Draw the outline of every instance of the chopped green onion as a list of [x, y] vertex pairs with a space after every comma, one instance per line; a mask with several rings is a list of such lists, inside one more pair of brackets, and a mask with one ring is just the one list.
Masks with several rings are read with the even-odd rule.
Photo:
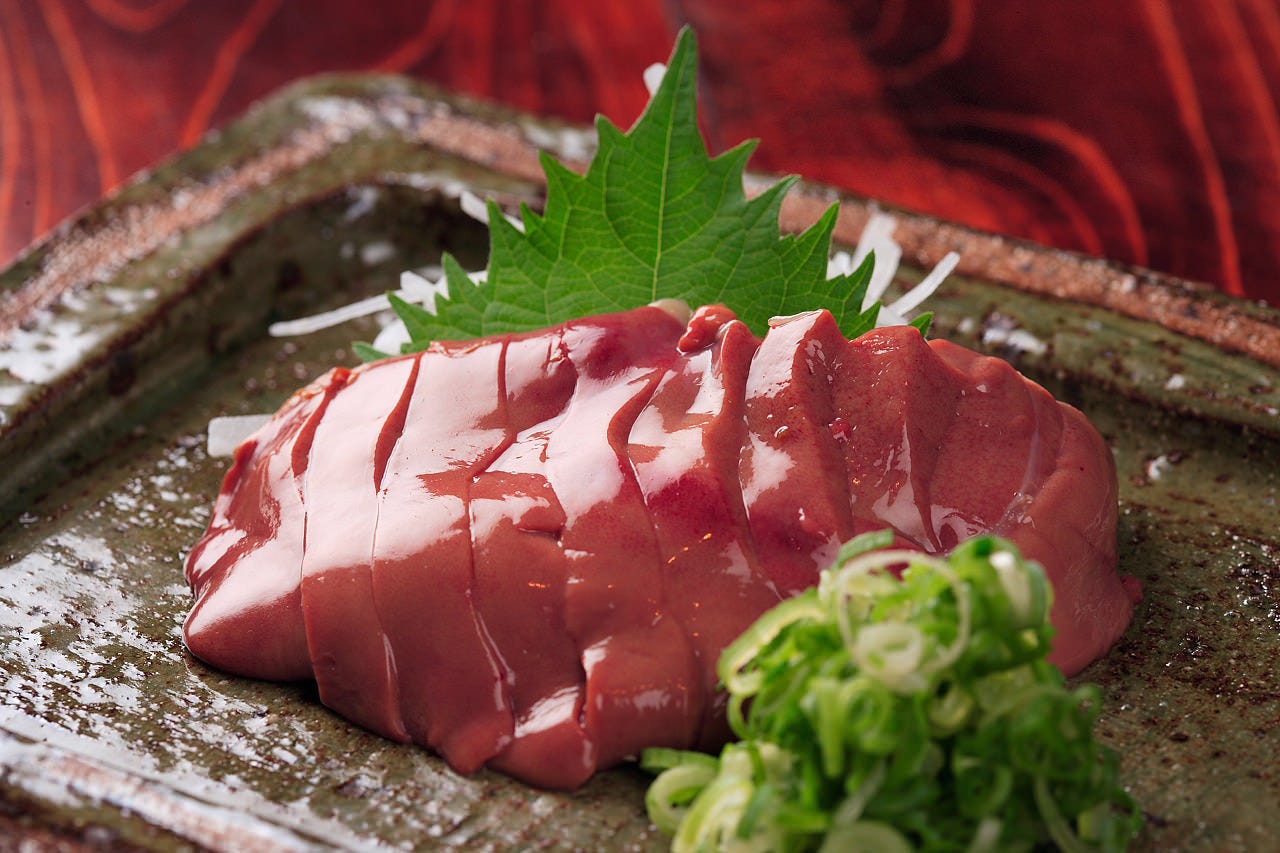
[[729, 719], [741, 742], [728, 744], [718, 758], [669, 750], [647, 750], [643, 765], [659, 773], [646, 799], [651, 817], [681, 851], [754, 850], [1025, 850], [1049, 843], [1070, 851], [1123, 851], [1141, 828], [1141, 812], [1119, 782], [1119, 758], [1094, 740], [1093, 727], [1101, 707], [1101, 692], [1091, 684], [1069, 691], [1058, 669], [1046, 662], [1053, 631], [1047, 620], [1053, 594], [1041, 567], [1023, 559], [1012, 544], [989, 536], [968, 541], [944, 560], [904, 550], [880, 550], [892, 544], [892, 535], [882, 531], [847, 542], [836, 566], [824, 573], [818, 586], [764, 614], [721, 658], [719, 673], [729, 695]]

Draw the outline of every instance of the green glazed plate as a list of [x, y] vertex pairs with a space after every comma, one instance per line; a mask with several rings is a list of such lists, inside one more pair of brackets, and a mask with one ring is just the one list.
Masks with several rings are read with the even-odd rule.
[[[577, 162], [589, 157], [589, 135], [387, 77], [328, 77], [303, 82], [268, 100], [235, 124], [81, 214], [0, 274], [0, 830], [65, 846], [240, 850], [369, 848], [655, 850], [666, 844], [643, 815], [644, 775], [632, 767], [606, 772], [573, 795], [539, 792], [488, 772], [462, 779], [427, 751], [385, 742], [327, 713], [310, 685], [257, 683], [214, 672], [185, 653], [179, 630], [190, 601], [180, 562], [207, 522], [227, 461], [206, 456], [204, 431], [210, 416], [272, 411], [292, 390], [335, 363], [354, 363], [349, 343], [376, 333], [372, 319], [298, 339], [270, 338], [266, 325], [396, 287], [399, 271], [434, 263], [446, 249], [477, 269], [488, 246], [483, 228], [459, 212], [460, 191], [538, 206], [542, 188], [535, 147]], [[1280, 313], [1187, 283], [899, 212], [907, 285], [952, 248], [963, 253], [961, 268], [934, 298], [935, 335], [1002, 356], [1089, 415], [1113, 447], [1121, 478], [1122, 568], [1144, 580], [1147, 595], [1125, 640], [1081, 677], [1102, 684], [1108, 699], [1099, 734], [1124, 755], [1124, 776], [1145, 808], [1144, 850], [1258, 850], [1280, 837]], [[838, 240], [851, 244], [876, 205], [807, 184], [784, 207], [784, 226], [801, 227], [839, 198]]]

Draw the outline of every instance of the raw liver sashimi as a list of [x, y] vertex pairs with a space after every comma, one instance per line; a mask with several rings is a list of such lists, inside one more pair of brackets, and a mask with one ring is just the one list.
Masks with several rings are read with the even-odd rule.
[[825, 310], [779, 320], [760, 341], [723, 306], [700, 308], [687, 326], [659, 307], [580, 320], [538, 332], [437, 345], [422, 353], [331, 372], [297, 394], [238, 450], [206, 534], [187, 559], [187, 577], [197, 598], [185, 632], [192, 653], [227, 671], [268, 679], [317, 678], [322, 701], [351, 720], [390, 737], [432, 747], [463, 773], [487, 765], [537, 785], [568, 789], [650, 745], [714, 749], [727, 735], [715, 661], [723, 647], [777, 601], [815, 583], [844, 540], [867, 530], [890, 528], [899, 544], [937, 554], [980, 532], [1006, 536], [1044, 565], [1055, 588], [1053, 661], [1071, 675], [1104, 654], [1126, 628], [1139, 590], [1116, 570], [1116, 481], [1109, 449], [1086, 419], [1002, 362], [902, 327], [880, 329], [848, 342]]

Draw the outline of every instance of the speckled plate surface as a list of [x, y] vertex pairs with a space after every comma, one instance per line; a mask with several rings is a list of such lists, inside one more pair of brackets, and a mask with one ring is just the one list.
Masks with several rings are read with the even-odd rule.
[[[374, 334], [369, 320], [299, 339], [270, 339], [266, 324], [394, 287], [399, 270], [436, 262], [442, 249], [482, 266], [485, 233], [458, 211], [460, 190], [537, 205], [541, 189], [535, 145], [575, 161], [588, 155], [591, 138], [391, 77], [337, 77], [304, 82], [70, 222], [0, 276], [0, 732], [0, 829], [93, 846], [230, 850], [407, 847], [455, 849], [661, 849], [665, 843], [643, 817], [644, 776], [631, 767], [604, 773], [575, 795], [541, 793], [487, 772], [461, 779], [424, 750], [383, 742], [324, 711], [310, 686], [266, 684], [225, 676], [188, 657], [179, 630], [189, 602], [180, 560], [206, 523], [226, 462], [206, 457], [203, 432], [210, 416], [272, 410], [297, 386], [335, 363], [353, 363], [348, 342]], [[1280, 507], [1280, 313], [1168, 278], [1010, 241], [925, 218], [901, 216], [907, 281], [954, 247], [964, 254], [960, 270], [935, 297], [935, 334], [1003, 356], [1090, 415], [1113, 447], [1121, 475], [1121, 552], [1125, 570], [1142, 577], [1148, 594], [1125, 641], [1082, 677], [1102, 683], [1108, 697], [1100, 735], [1124, 753], [1124, 774], [1148, 814], [1142, 850], [1264, 850], [1280, 840]], [[785, 205], [784, 226], [806, 225], [837, 195], [806, 185]], [[873, 207], [863, 200], [844, 197], [837, 238], [852, 242]]]

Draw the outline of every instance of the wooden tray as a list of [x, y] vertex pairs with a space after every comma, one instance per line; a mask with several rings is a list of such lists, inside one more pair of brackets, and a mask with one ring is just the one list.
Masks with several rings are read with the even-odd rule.
[[[447, 249], [475, 267], [483, 265], [486, 234], [458, 210], [460, 190], [538, 205], [542, 189], [535, 145], [576, 161], [589, 155], [590, 135], [457, 98], [396, 77], [330, 77], [305, 81], [268, 100], [237, 123], [72, 220], [0, 275], [0, 684], [0, 816], [31, 838], [93, 845], [238, 850], [396, 845], [453, 849], [662, 849], [666, 842], [643, 817], [644, 775], [631, 767], [604, 773], [575, 795], [541, 793], [487, 772], [461, 779], [428, 752], [383, 741], [327, 713], [308, 684], [275, 685], [228, 677], [193, 661], [180, 643], [180, 624], [189, 604], [180, 559], [204, 527], [227, 461], [206, 458], [203, 431], [210, 416], [272, 410], [297, 386], [336, 362], [352, 363], [349, 342], [375, 333], [370, 320], [296, 340], [269, 339], [266, 324], [395, 287], [398, 271], [432, 263]], [[927, 218], [900, 214], [908, 282], [952, 248], [964, 254], [960, 270], [935, 297], [935, 334], [1003, 356], [1090, 415], [1114, 449], [1121, 477], [1123, 567], [1143, 579], [1148, 594], [1125, 641], [1082, 677], [1103, 684], [1108, 699], [1100, 734], [1124, 753], [1124, 774], [1149, 815], [1142, 850], [1257, 850], [1280, 839], [1280, 507], [1280, 313], [1177, 280], [996, 237]], [[804, 185], [784, 207], [784, 226], [799, 228], [837, 198], [843, 203], [837, 239], [852, 243], [875, 204]]]

